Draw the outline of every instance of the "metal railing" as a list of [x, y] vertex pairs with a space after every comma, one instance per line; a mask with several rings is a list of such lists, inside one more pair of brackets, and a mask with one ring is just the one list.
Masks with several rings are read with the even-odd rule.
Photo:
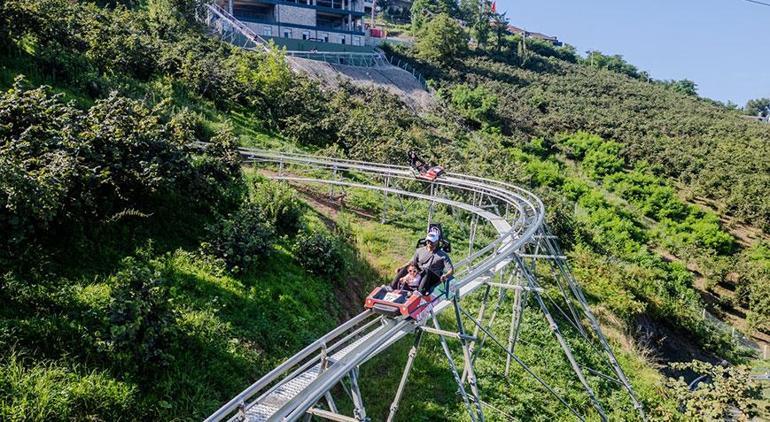
[[309, 51], [290, 50], [285, 52], [288, 56], [320, 61], [326, 62], [332, 64], [366, 67], [386, 66], [388, 63], [383, 54], [375, 53], [347, 52]]
[[254, 31], [223, 8], [213, 2], [203, 5], [202, 17], [199, 12], [198, 20], [202, 22], [222, 36], [226, 40], [231, 43], [245, 49], [259, 49], [268, 50], [268, 42]]
[[[523, 189], [496, 181], [459, 174], [450, 174], [432, 184], [430, 194], [423, 193], [423, 186], [398, 186], [397, 180], [404, 181], [406, 185], [413, 185], [414, 175], [410, 169], [405, 167], [288, 153], [280, 153], [243, 148], [241, 154], [247, 162], [271, 165], [278, 168], [278, 173], [271, 178], [299, 183], [314, 183], [374, 190], [387, 195], [401, 195], [432, 202], [431, 208], [438, 203], [471, 213], [488, 222], [499, 233], [497, 238], [457, 262], [455, 279], [451, 287], [453, 294], [462, 297], [472, 293], [511, 262], [511, 254], [533, 240], [543, 223], [544, 209], [542, 202], [534, 195]], [[258, 412], [267, 412], [271, 418], [293, 420], [303, 414], [333, 386], [354, 368], [387, 348], [401, 338], [415, 330], [416, 325], [406, 320], [386, 320], [365, 311], [317, 340], [256, 382], [209, 417], [206, 421], [216, 421], [237, 412], [230, 420], [236, 420]], [[291, 391], [302, 376], [313, 377], [312, 383], [305, 385], [284, 405], [276, 409], [269, 407], [270, 397]], [[502, 216], [480, 206], [478, 198], [483, 196], [496, 203], [498, 212], [505, 210]], [[451, 306], [448, 300], [438, 301], [433, 311], [437, 314]], [[347, 179], [345, 175], [355, 173], [358, 180], [362, 175], [371, 179], [371, 184]], [[328, 179], [318, 178], [318, 171], [327, 172]], [[309, 172], [307, 177], [294, 174]]]

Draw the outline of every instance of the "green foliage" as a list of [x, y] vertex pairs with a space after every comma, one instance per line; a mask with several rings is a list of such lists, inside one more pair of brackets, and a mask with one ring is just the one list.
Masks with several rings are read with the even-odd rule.
[[690, 95], [683, 95], [659, 83], [648, 82], [640, 71], [639, 78], [630, 78], [590, 66], [590, 60], [585, 60], [578, 65], [530, 51], [526, 64], [522, 64], [516, 52], [504, 49], [501, 55], [480, 54], [463, 57], [462, 62], [446, 64], [437, 70], [428, 65], [420, 69], [440, 87], [446, 89], [457, 84], [486, 87], [498, 96], [499, 126], [503, 135], [522, 140], [534, 137], [558, 138], [560, 134], [584, 131], [620, 143], [623, 161], [632, 166], [643, 160], [659, 171], [656, 175], [678, 181], [690, 187], [691, 194], [713, 200], [721, 213], [726, 213], [745, 223], [767, 230], [770, 226], [770, 204], [763, 193], [770, 189], [770, 162], [744, 158], [770, 156], [770, 134], [765, 127], [747, 121], [725, 107]]
[[382, 90], [361, 92], [350, 87], [350, 90], [338, 92], [331, 101], [331, 108], [340, 112], [333, 112], [337, 142], [349, 157], [376, 162], [402, 162], [405, 152], [415, 147], [413, 131], [417, 123], [416, 117], [406, 106], [391, 95]]
[[418, 56], [424, 59], [446, 63], [457, 60], [463, 56], [468, 50], [468, 37], [464, 29], [452, 18], [448, 14], [441, 13], [426, 23], [419, 33], [416, 48]]
[[570, 157], [575, 159], [582, 160], [586, 155], [590, 151], [599, 149], [605, 141], [600, 136], [582, 131], [579, 131], [573, 134], [564, 136], [559, 139], [559, 143], [567, 147], [564, 149], [566, 154]]
[[582, 164], [583, 169], [590, 175], [594, 177], [600, 177], [618, 172], [622, 170], [624, 165], [624, 160], [619, 156], [620, 144], [610, 141], [601, 144], [598, 148], [589, 150], [585, 154]]
[[686, 246], [690, 246], [704, 250], [712, 251], [718, 254], [727, 254], [733, 251], [735, 247], [735, 243], [734, 239], [730, 234], [723, 231], [719, 223], [718, 217], [712, 213], [703, 213], [692, 210], [689, 215], [681, 222], [665, 219], [661, 221], [662, 230], [666, 235], [664, 244], [670, 247], [674, 250], [682, 250]]
[[321, 276], [333, 280], [341, 280], [342, 274], [345, 269], [345, 263], [341, 245], [339, 240], [323, 232], [314, 232], [312, 233], [300, 233], [296, 238], [293, 248], [293, 252], [300, 265], [307, 271], [312, 274]]
[[694, 361], [687, 363], [672, 363], [671, 367], [677, 370], [689, 370], [708, 377], [699, 383], [694, 391], [691, 392], [683, 378], [675, 379], [669, 378], [665, 385], [671, 390], [673, 396], [678, 398], [685, 417], [694, 420], [723, 420], [727, 419], [742, 420], [751, 420], [757, 413], [757, 407], [754, 400], [761, 398], [761, 390], [757, 384], [752, 378], [750, 368], [743, 366], [737, 366], [723, 367], [700, 361]]
[[413, 31], [419, 31], [437, 15], [442, 14], [449, 16], [456, 16], [458, 12], [458, 7], [456, 2], [451, 0], [413, 0], [411, 8], [411, 23]]
[[747, 317], [747, 321], [751, 328], [765, 332], [770, 332], [770, 246], [765, 242], [761, 242], [744, 251], [739, 258], [738, 266], [740, 277], [736, 291], [739, 300], [744, 306], [748, 306], [750, 311]]
[[275, 234], [275, 229], [269, 215], [266, 216], [258, 203], [246, 202], [238, 210], [233, 212], [226, 218], [209, 227], [209, 240], [202, 246], [205, 252], [223, 260], [228, 270], [235, 274], [252, 270], [271, 252]]
[[170, 346], [175, 342], [176, 328], [174, 324], [176, 316], [169, 302], [170, 298], [168, 283], [157, 269], [151, 268], [147, 263], [128, 257], [121, 264], [122, 269], [108, 281], [111, 289], [110, 300], [105, 313], [106, 318], [96, 333], [98, 350], [110, 354], [115, 365], [122, 371], [137, 375], [142, 379], [150, 379], [154, 371], [169, 364], [172, 358], [169, 352]]
[[126, 383], [114, 379], [102, 371], [84, 371], [45, 361], [35, 361], [12, 353], [0, 359], [0, 420], [12, 422], [34, 420], [88, 420], [129, 418], [136, 413], [132, 407], [137, 393], [136, 388]]
[[509, 37], [509, 44], [516, 46], [521, 45], [522, 49], [527, 52], [532, 52], [543, 57], [552, 57], [572, 63], [577, 63], [580, 59], [574, 47], [567, 44], [560, 46], [554, 46], [551, 42], [534, 38], [529, 38], [523, 39], [520, 35], [515, 35]]
[[757, 99], [752, 99], [748, 101], [744, 108], [746, 115], [767, 117], [770, 113], [770, 98], [759, 98]]
[[735, 269], [735, 261], [732, 257], [713, 254], [703, 254], [697, 258], [698, 267], [706, 282], [706, 288], [711, 289], [717, 285], [726, 283], [728, 278], [729, 273]]
[[302, 226], [302, 222], [301, 217], [303, 213], [303, 208], [296, 191], [290, 187], [287, 183], [274, 182], [263, 180], [255, 182], [255, 187], [253, 193], [253, 201], [260, 207], [264, 220], [270, 225], [275, 228], [278, 234], [287, 235], [295, 235]]
[[629, 201], [640, 207], [641, 211], [647, 216], [659, 220], [667, 219], [680, 220], [687, 216], [691, 210], [678, 198], [674, 189], [666, 185], [662, 179], [654, 175], [637, 170], [612, 174], [604, 179], [607, 187]]
[[60, 96], [52, 96], [45, 87], [32, 90], [23, 89], [23, 80], [18, 79], [13, 88], [0, 96], [0, 120], [5, 123], [0, 129], [0, 199], [5, 205], [0, 211], [0, 226], [8, 236], [3, 241], [0, 257], [24, 258], [30, 251], [29, 245], [50, 246], [60, 242], [76, 242], [97, 223], [117, 223], [126, 217], [135, 216], [146, 218], [173, 200], [188, 204], [190, 212], [210, 213], [230, 203], [239, 193], [240, 169], [233, 165], [232, 146], [218, 142], [216, 147], [201, 154], [198, 162], [192, 143], [199, 140], [185, 119], [174, 118], [167, 106], [161, 105], [151, 108], [141, 102], [113, 95], [84, 111], [62, 104]]
[[691, 80], [685, 79], [680, 80], [660, 81], [659, 83], [675, 92], [693, 97], [697, 96], [697, 84]]
[[483, 126], [487, 126], [494, 123], [496, 118], [495, 111], [498, 101], [497, 96], [482, 87], [478, 87], [472, 88], [466, 85], [462, 84], [453, 86], [448, 92], [451, 103], [458, 111], [463, 116]]
[[563, 180], [563, 176], [560, 168], [558, 164], [550, 161], [533, 160], [526, 163], [525, 168], [526, 171], [530, 176], [533, 181], [539, 185], [549, 186], [554, 187], [559, 185]]
[[645, 73], [641, 72], [634, 66], [625, 61], [621, 55], [605, 55], [596, 50], [587, 52], [587, 56], [582, 62], [590, 66], [609, 70], [635, 78], [647, 79]]

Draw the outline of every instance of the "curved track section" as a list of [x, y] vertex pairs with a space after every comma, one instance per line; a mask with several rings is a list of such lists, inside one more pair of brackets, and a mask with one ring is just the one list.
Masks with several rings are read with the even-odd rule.
[[[471, 337], [459, 323], [458, 332], [441, 331], [435, 316], [453, 307], [458, 320], [462, 320], [460, 300], [481, 288], [485, 289], [484, 304], [492, 288], [499, 288], [501, 302], [507, 291], [514, 291], [519, 302], [526, 301], [518, 296], [531, 290], [542, 305], [537, 282], [527, 263], [545, 256], [550, 262], [562, 259], [544, 225], [545, 208], [538, 197], [524, 189], [497, 181], [467, 175], [450, 173], [433, 182], [418, 180], [409, 167], [243, 148], [241, 154], [245, 161], [269, 169], [271, 178], [299, 184], [325, 185], [331, 197], [335, 189], [365, 189], [379, 192], [383, 197], [383, 222], [387, 216], [387, 204], [404, 198], [428, 202], [428, 222], [432, 220], [436, 206], [466, 214], [469, 221], [468, 251], [465, 257], [455, 264], [455, 277], [448, 290], [435, 305], [433, 311], [434, 328], [428, 328], [409, 319], [384, 317], [365, 311], [326, 334], [271, 371], [224, 405], [206, 420], [290, 421], [313, 415], [331, 420], [354, 421], [367, 419], [358, 387], [358, 367], [409, 334], [416, 333], [415, 354], [421, 334], [427, 330], [439, 335], [472, 420], [485, 420], [473, 373], [474, 343], [481, 337], [493, 336], [484, 329], [484, 305], [475, 326]], [[598, 325], [588, 309], [577, 304], [585, 299], [570, 275], [562, 291], [568, 298], [575, 323], [582, 327], [585, 316], [597, 330]], [[353, 418], [339, 414], [330, 389], [341, 384], [351, 395], [355, 409]], [[574, 360], [552, 320], [554, 332], [600, 416], [605, 419], [604, 412], [584, 378], [582, 368]], [[445, 341], [453, 335], [463, 342], [465, 363], [461, 380]], [[640, 407], [604, 338], [600, 336], [619, 382], [625, 384], [635, 406]], [[391, 410], [390, 420], [395, 413], [410, 368], [408, 365]], [[515, 342], [510, 336], [506, 354], [518, 362], [513, 349]], [[512, 321], [511, 332], [518, 331], [518, 322]], [[584, 417], [577, 411], [570, 409], [580, 420]], [[514, 278], [522, 281], [516, 285], [511, 283]], [[477, 241], [477, 237], [484, 237], [484, 242]], [[543, 303], [543, 311], [550, 317]]]

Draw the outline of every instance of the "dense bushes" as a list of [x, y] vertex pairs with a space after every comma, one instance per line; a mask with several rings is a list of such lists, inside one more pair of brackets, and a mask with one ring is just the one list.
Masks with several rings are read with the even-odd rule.
[[460, 84], [453, 87], [448, 91], [448, 96], [451, 103], [458, 112], [466, 118], [482, 126], [487, 126], [494, 123], [496, 118], [494, 111], [497, 105], [497, 97], [482, 87], [469, 88], [469, 86]]
[[743, 305], [748, 307], [750, 311], [747, 317], [747, 322], [751, 328], [770, 333], [770, 246], [764, 241], [744, 251], [740, 256], [737, 267], [740, 275], [736, 292], [739, 302]]
[[340, 280], [345, 267], [345, 263], [340, 243], [336, 238], [322, 232], [315, 233], [302, 233], [297, 236], [293, 249], [294, 254], [301, 266], [311, 273], [332, 279]]
[[297, 195], [296, 191], [284, 183], [272, 183], [263, 181], [255, 183], [254, 192], [254, 201], [261, 206], [263, 218], [273, 226], [279, 234], [292, 235], [296, 234], [302, 226], [301, 216], [303, 211], [301, 203]]
[[122, 264], [122, 269], [108, 281], [111, 289], [110, 301], [106, 309], [102, 327], [96, 332], [97, 346], [101, 352], [109, 354], [119, 371], [138, 375], [143, 378], [151, 377], [153, 372], [164, 366], [168, 365], [171, 358], [169, 351], [170, 345], [174, 343], [176, 334], [175, 315], [170, 304], [169, 286], [160, 271], [137, 259], [127, 258]]
[[200, 162], [192, 145], [196, 138], [189, 122], [175, 118], [163, 105], [150, 108], [141, 102], [113, 95], [85, 111], [63, 104], [58, 96], [51, 96], [44, 87], [27, 91], [19, 79], [13, 88], [0, 96], [0, 119], [5, 123], [0, 128], [0, 199], [5, 205], [0, 211], [0, 229], [9, 235], [3, 241], [0, 259], [12, 259], [17, 263], [37, 247], [82, 241], [85, 233], [129, 217], [150, 218], [156, 213], [168, 215], [168, 203], [185, 204], [190, 215], [217, 212], [239, 197], [240, 173], [229, 150], [234, 145], [218, 142], [216, 147], [200, 154], [203, 158]]
[[672, 368], [679, 370], [689, 370], [706, 378], [699, 382], [693, 391], [683, 378], [675, 379], [669, 379], [666, 386], [679, 401], [685, 417], [694, 420], [723, 420], [727, 419], [742, 420], [750, 420], [757, 416], [757, 405], [756, 400], [762, 398], [762, 393], [760, 387], [752, 378], [750, 368], [743, 366], [719, 366], [699, 361], [694, 361], [687, 363], [673, 363]]
[[209, 228], [210, 235], [209, 240], [203, 247], [204, 251], [223, 260], [228, 270], [236, 274], [242, 272], [252, 270], [265, 256], [269, 254], [273, 247], [275, 226], [273, 222], [268, 220], [259, 205], [251, 202], [242, 205], [239, 209]]
[[[498, 97], [497, 114], [503, 134], [521, 141], [535, 137], [556, 137], [560, 134], [587, 131], [622, 144], [621, 157], [632, 166], [640, 161], [646, 161], [660, 171], [659, 176], [674, 178], [691, 187], [693, 194], [714, 201], [720, 212], [728, 213], [747, 223], [766, 230], [770, 227], [770, 204], [761, 193], [770, 189], [770, 162], [756, 158], [770, 156], [770, 131], [767, 126], [747, 121], [738, 112], [660, 84], [647, 82], [643, 74], [630, 68], [623, 70], [628, 64], [610, 56], [594, 57], [595, 63], [574, 64], [551, 57], [545, 58], [533, 51], [523, 65], [512, 48], [497, 55], [483, 54], [468, 55], [461, 63], [439, 69], [434, 62], [414, 61], [425, 64], [421, 70], [433, 76], [435, 85], [445, 89], [464, 84], [485, 88]], [[599, 68], [599, 58], [603, 67], [616, 67], [632, 77]]]

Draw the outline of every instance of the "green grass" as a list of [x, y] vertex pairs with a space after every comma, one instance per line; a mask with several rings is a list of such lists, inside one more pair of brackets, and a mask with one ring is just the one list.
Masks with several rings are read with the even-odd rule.
[[137, 394], [135, 386], [115, 379], [104, 371], [83, 371], [78, 365], [68, 366], [56, 363], [25, 358], [13, 352], [0, 361], [0, 399], [0, 420], [11, 422], [33, 420], [100, 419], [106, 417], [112, 420], [121, 420], [126, 413], [131, 414], [131, 408]]

